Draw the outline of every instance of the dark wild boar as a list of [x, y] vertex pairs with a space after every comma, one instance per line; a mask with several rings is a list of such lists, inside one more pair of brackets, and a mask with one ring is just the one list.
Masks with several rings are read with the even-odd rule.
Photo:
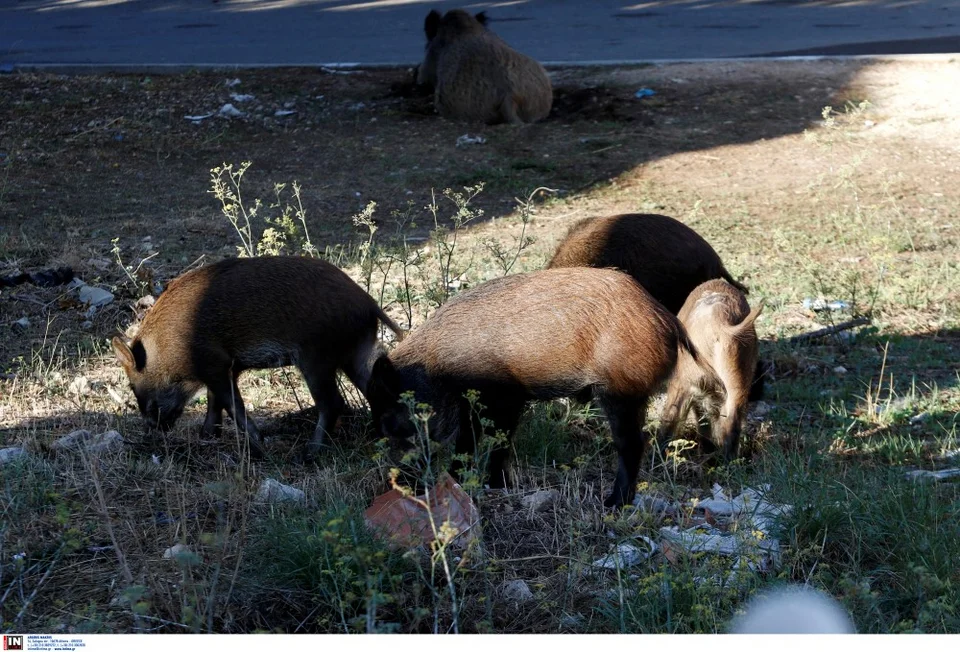
[[691, 291], [705, 281], [721, 277], [746, 294], [747, 289], [731, 277], [715, 250], [691, 228], [668, 216], [653, 214], [622, 214], [613, 216], [586, 218], [573, 225], [548, 264], [548, 268], [571, 267], [609, 267], [616, 268], [632, 276], [656, 299], [674, 314], [678, 313]]
[[[632, 499], [646, 438], [642, 431], [649, 396], [669, 377], [679, 356], [699, 359], [678, 321], [627, 275], [614, 270], [572, 268], [519, 274], [493, 280], [460, 294], [439, 309], [388, 356], [380, 357], [373, 366], [368, 392], [376, 428], [396, 442], [406, 442], [417, 433], [406, 406], [397, 402], [402, 392], [413, 391], [417, 402], [430, 404], [434, 412], [430, 435], [443, 442], [454, 438], [456, 453], [474, 453], [479, 426], [464, 394], [473, 388], [497, 431], [512, 434], [527, 401], [594, 395], [607, 415], [620, 460], [613, 490], [604, 504], [619, 507]], [[491, 486], [503, 487], [508, 447], [491, 453], [489, 469]]]
[[338, 268], [321, 260], [291, 257], [264, 257], [225, 260], [184, 274], [173, 280], [148, 312], [132, 342], [116, 336], [112, 343], [119, 361], [129, 379], [141, 412], [150, 426], [166, 430], [179, 418], [187, 401], [205, 385], [207, 392], [207, 415], [202, 431], [209, 436], [221, 426], [224, 409], [247, 435], [252, 455], [262, 456], [261, 438], [252, 420], [247, 416], [236, 380], [244, 370], [295, 365], [301, 370], [320, 413], [314, 435], [306, 450], [308, 456], [316, 453], [345, 405], [336, 383], [336, 371], [340, 368], [361, 391], [365, 391], [380, 320], [399, 336], [402, 332], [367, 293]]
[[660, 446], [684, 423], [691, 407], [698, 421], [701, 438], [722, 450], [727, 460], [737, 457], [742, 427], [746, 416], [748, 399], [758, 359], [758, 341], [754, 323], [764, 307], [762, 301], [752, 312], [743, 294], [736, 288], [723, 280], [711, 280], [699, 286], [689, 295], [678, 316], [700, 355], [709, 362], [724, 386], [723, 394], [700, 389], [711, 382], [702, 380], [702, 369], [686, 360], [680, 360], [669, 383], [659, 439]]
[[552, 105], [552, 87], [545, 70], [537, 61], [514, 50], [486, 27], [486, 15], [481, 12], [474, 16], [463, 10], [451, 10], [442, 15], [434, 9], [426, 16], [424, 28], [427, 40], [426, 55], [417, 72], [417, 83], [434, 87], [435, 107], [441, 116], [455, 120], [484, 122], [490, 124], [505, 122], [514, 124], [535, 122], [548, 116]]

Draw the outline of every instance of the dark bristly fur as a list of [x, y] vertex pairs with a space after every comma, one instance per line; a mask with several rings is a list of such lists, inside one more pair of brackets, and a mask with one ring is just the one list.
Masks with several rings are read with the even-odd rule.
[[690, 292], [703, 282], [721, 277], [746, 294], [748, 290], [729, 275], [716, 251], [693, 229], [668, 216], [653, 214], [622, 214], [612, 216], [588, 218], [580, 221], [573, 226], [558, 247], [548, 267], [611, 267], [619, 269], [633, 276], [648, 292], [671, 312], [677, 314]]
[[545, 70], [537, 61], [516, 51], [486, 27], [486, 15], [481, 12], [474, 16], [463, 10], [452, 10], [443, 15], [433, 9], [426, 18], [424, 27], [427, 40], [426, 56], [417, 71], [417, 83], [434, 87], [436, 108], [443, 117], [457, 120], [496, 123], [535, 123], [549, 114], [552, 104], [552, 86]]
[[240, 372], [250, 369], [296, 365], [304, 375], [320, 414], [315, 433], [307, 448], [308, 456], [316, 453], [345, 405], [336, 384], [336, 370], [341, 369], [361, 391], [365, 391], [380, 321], [400, 336], [401, 330], [363, 289], [335, 266], [320, 260], [292, 257], [265, 257], [227, 260], [191, 271], [173, 280], [145, 316], [137, 334], [130, 343], [119, 337], [112, 339], [115, 352], [130, 381], [140, 409], [149, 425], [167, 429], [179, 418], [188, 399], [203, 387], [207, 387], [207, 417], [202, 430], [209, 436], [221, 426], [224, 409], [248, 436], [252, 455], [262, 455], [261, 440], [253, 422], [247, 415], [236, 383]]
[[680, 311], [679, 318], [701, 356], [707, 359], [723, 385], [723, 392], [706, 391], [713, 379], [703, 379], [701, 368], [684, 360], [680, 361], [669, 383], [660, 436], [660, 445], [685, 422], [688, 411], [692, 408], [700, 424], [701, 438], [721, 449], [729, 461], [737, 456], [751, 388], [758, 362], [758, 345], [754, 322], [764, 308], [762, 303], [752, 310], [739, 290], [723, 280], [711, 280], [697, 287], [689, 296]]
[[[629, 276], [615, 270], [572, 268], [518, 274], [491, 281], [462, 293], [443, 306], [389, 355], [374, 363], [368, 393], [375, 422], [383, 434], [403, 443], [415, 434], [406, 407], [397, 401], [403, 391], [413, 391], [417, 401], [431, 405], [435, 413], [429, 431], [438, 440], [456, 439], [456, 453], [473, 452], [478, 425], [463, 394], [471, 389], [477, 390], [495, 429], [511, 435], [527, 401], [581, 395], [591, 391], [607, 414], [620, 461], [614, 488], [605, 504], [617, 507], [631, 501], [646, 440], [642, 430], [649, 396], [668, 378], [679, 356], [699, 365], [697, 354], [678, 321]], [[503, 487], [507, 448], [490, 454], [490, 485]]]

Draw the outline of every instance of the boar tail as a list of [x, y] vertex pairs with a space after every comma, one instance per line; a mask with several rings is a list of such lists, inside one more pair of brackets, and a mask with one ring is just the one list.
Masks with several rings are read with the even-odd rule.
[[725, 268], [721, 268], [721, 277], [726, 281], [732, 285], [745, 295], [749, 294], [749, 290], [746, 286], [735, 280], [729, 272]]
[[384, 325], [385, 325], [396, 335], [397, 341], [402, 341], [406, 333], [402, 328], [398, 325], [377, 305], [376, 312], [377, 316]]

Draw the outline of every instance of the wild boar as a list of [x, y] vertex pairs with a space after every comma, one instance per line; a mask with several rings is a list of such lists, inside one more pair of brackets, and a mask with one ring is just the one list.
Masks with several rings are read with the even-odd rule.
[[536, 122], [549, 114], [552, 104], [552, 86], [545, 70], [537, 61], [513, 49], [486, 27], [487, 18], [483, 12], [473, 15], [463, 10], [451, 10], [442, 15], [434, 9], [426, 17], [424, 26], [427, 42], [425, 58], [417, 71], [417, 83], [434, 87], [435, 107], [442, 116], [454, 120], [483, 122], [493, 124], [504, 122], [516, 124]]
[[185, 273], [172, 281], [145, 316], [132, 342], [118, 336], [111, 340], [118, 360], [128, 377], [140, 410], [149, 425], [167, 431], [181, 415], [187, 401], [205, 385], [207, 392], [207, 414], [202, 433], [209, 436], [221, 426], [224, 409], [247, 436], [252, 456], [262, 456], [261, 438], [253, 421], [248, 417], [236, 381], [243, 370], [296, 365], [303, 374], [320, 413], [313, 437], [306, 447], [307, 456], [317, 453], [345, 405], [336, 383], [336, 371], [340, 368], [361, 391], [365, 391], [380, 321], [400, 337], [402, 331], [363, 289], [334, 265], [315, 259], [292, 257], [263, 257], [226, 260]]
[[[737, 457], [741, 433], [758, 358], [758, 341], [754, 323], [764, 307], [762, 302], [752, 310], [739, 290], [723, 280], [711, 280], [695, 288], [680, 310], [679, 319], [701, 356], [707, 360], [723, 384], [723, 394], [701, 391], [701, 368], [681, 359], [669, 383], [659, 439], [661, 447], [684, 421], [691, 407], [698, 420], [701, 438], [721, 449], [728, 460]], [[724, 401], [715, 400], [723, 395]]]
[[[518, 274], [486, 282], [451, 299], [389, 354], [374, 362], [367, 394], [376, 426], [382, 434], [402, 444], [417, 434], [407, 407], [398, 401], [404, 391], [412, 391], [417, 402], [430, 404], [434, 413], [429, 428], [432, 437], [442, 441], [455, 440], [455, 453], [473, 453], [480, 425], [464, 394], [475, 389], [495, 430], [512, 435], [527, 401], [594, 395], [607, 415], [620, 461], [614, 488], [604, 504], [619, 507], [632, 499], [646, 438], [642, 431], [649, 396], [668, 378], [680, 356], [700, 360], [679, 322], [630, 277], [613, 269], [569, 268]], [[504, 487], [508, 447], [493, 451], [489, 464], [490, 486]], [[704, 364], [705, 376], [713, 372]]]
[[671, 312], [676, 315], [692, 290], [705, 281], [722, 278], [744, 293], [748, 293], [748, 289], [733, 279], [712, 247], [692, 229], [671, 217], [655, 214], [622, 214], [613, 216], [586, 218], [573, 225], [548, 264], [548, 268], [573, 267], [614, 267], [630, 275]]

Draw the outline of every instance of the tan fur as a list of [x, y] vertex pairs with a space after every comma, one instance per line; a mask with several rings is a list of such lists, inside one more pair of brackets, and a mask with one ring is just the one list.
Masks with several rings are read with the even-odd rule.
[[190, 397], [206, 385], [209, 409], [203, 431], [209, 435], [220, 426], [224, 408], [248, 436], [253, 454], [262, 452], [256, 426], [246, 415], [235, 379], [246, 369], [297, 365], [302, 371], [321, 414], [313, 438], [308, 447], [309, 455], [316, 452], [344, 405], [336, 384], [336, 371], [341, 368], [362, 391], [366, 389], [370, 358], [375, 349], [378, 323], [382, 322], [399, 335], [401, 331], [368, 294], [338, 268], [320, 260], [291, 257], [266, 257], [247, 259], [231, 259], [188, 272], [173, 280], [146, 314], [132, 342], [116, 336], [112, 342], [118, 359], [129, 379], [142, 413], [150, 424], [168, 428], [177, 420]]
[[758, 342], [754, 322], [761, 312], [763, 304], [751, 311], [746, 299], [739, 290], [722, 280], [712, 280], [699, 286], [691, 293], [680, 311], [679, 318], [698, 351], [709, 361], [722, 383], [722, 388], [716, 388], [711, 380], [705, 380], [699, 368], [684, 361], [679, 364], [668, 386], [667, 398], [660, 438], [661, 446], [684, 422], [688, 412], [692, 407], [700, 423], [702, 436], [723, 450], [728, 460], [737, 457], [740, 435], [746, 415], [748, 397], [758, 358]]
[[425, 27], [428, 38], [426, 57], [418, 70], [418, 83], [432, 85], [435, 89], [435, 106], [443, 117], [457, 120], [496, 123], [530, 123], [543, 119], [549, 114], [552, 104], [552, 87], [547, 73], [537, 61], [516, 51], [484, 26], [482, 13], [474, 16], [463, 10], [451, 10], [441, 17], [434, 11], [428, 15]]
[[724, 278], [745, 293], [747, 289], [732, 278], [714, 249], [692, 229], [671, 217], [654, 214], [622, 214], [612, 216], [588, 218], [575, 223], [557, 249], [547, 268], [590, 266], [617, 268], [631, 275], [673, 314], [677, 314], [690, 292], [700, 284], [711, 279]]
[[[697, 359], [679, 322], [630, 277], [614, 270], [571, 268], [517, 274], [489, 282], [460, 294], [441, 308], [391, 353], [374, 364], [370, 398], [375, 420], [387, 436], [406, 438], [410, 429], [396, 400], [402, 391], [414, 390], [417, 400], [431, 404], [438, 413], [431, 431], [439, 439], [456, 438], [458, 453], [472, 450], [474, 425], [461, 397], [469, 389], [477, 390], [496, 428], [510, 434], [515, 427], [526, 401], [595, 394], [607, 414], [620, 456], [620, 470], [608, 505], [621, 505], [632, 498], [636, 477], [645, 442], [642, 430], [648, 397], [668, 378], [679, 356]], [[491, 484], [503, 483], [504, 454], [491, 460]]]

